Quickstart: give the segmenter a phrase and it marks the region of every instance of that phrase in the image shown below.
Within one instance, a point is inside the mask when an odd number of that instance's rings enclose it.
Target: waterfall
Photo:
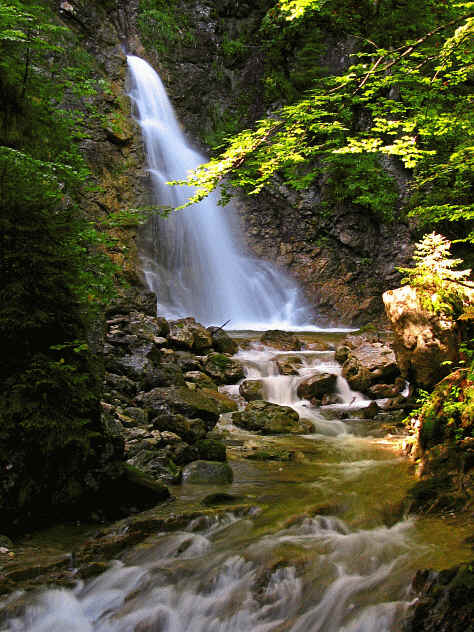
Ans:
[[[306,304],[296,283],[281,272],[273,264],[247,256],[235,230],[232,205],[222,208],[215,192],[200,203],[176,212],[166,220],[155,215],[148,225],[148,234],[142,249],[142,262],[145,278],[149,288],[157,294],[159,312],[169,318],[179,318],[192,315],[205,325],[221,324],[230,319],[232,329],[297,329],[311,326],[311,311]],[[167,182],[186,178],[189,171],[206,162],[206,158],[191,148],[184,137],[160,78],[149,64],[136,56],[127,56],[131,81],[130,95],[136,117],[142,131],[155,202],[159,205],[174,207],[182,205],[192,193],[192,188],[185,186],[169,186]]]

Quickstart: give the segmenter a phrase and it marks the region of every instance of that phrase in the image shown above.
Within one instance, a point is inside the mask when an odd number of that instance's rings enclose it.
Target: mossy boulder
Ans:
[[[263,400],[263,380],[244,380],[239,387],[239,392],[242,397],[248,402],[256,400]]]
[[[208,430],[212,429],[217,422],[220,412],[220,408],[216,400],[208,396],[201,390],[192,391],[186,387],[168,387],[156,388],[147,393],[137,396],[137,402],[150,411],[149,417],[151,421],[165,412],[170,412],[182,415],[189,418],[199,418],[205,421]]]
[[[213,342],[212,337],[210,332],[200,324],[196,322],[194,318],[191,317],[169,322],[170,328],[168,338],[170,345],[176,348],[188,350],[197,353],[204,353],[212,347]]]
[[[190,383],[195,384],[200,388],[208,388],[212,390],[217,390],[217,386],[215,382],[206,374],[201,371],[189,371],[184,374],[185,381]]]
[[[242,365],[238,361],[233,359],[226,355],[219,353],[211,353],[207,358],[204,364],[204,371],[218,384],[235,384],[244,378],[244,371]]]
[[[222,484],[230,484],[233,480],[233,474],[232,469],[226,462],[216,461],[198,460],[191,463],[184,468],[182,476],[183,482],[195,484],[217,485]]]
[[[257,400],[249,403],[245,410],[237,412],[232,415],[232,420],[235,425],[247,430],[261,433],[265,435],[278,434],[303,434],[312,432],[314,426],[305,420],[300,420],[298,413],[290,407],[282,406],[261,400]]]
[[[225,444],[220,441],[213,439],[204,439],[197,442],[196,445],[199,455],[199,459],[209,461],[227,461],[226,450]]]
[[[204,421],[198,418],[188,418],[181,414],[175,414],[168,412],[163,412],[154,417],[153,422],[154,428],[160,431],[166,431],[175,433],[185,441],[190,443],[194,443],[205,436],[207,431],[206,425]]]
[[[208,327],[207,331],[211,334],[212,340],[212,346],[217,352],[229,354],[234,355],[238,350],[238,345],[223,329],[216,327]]]

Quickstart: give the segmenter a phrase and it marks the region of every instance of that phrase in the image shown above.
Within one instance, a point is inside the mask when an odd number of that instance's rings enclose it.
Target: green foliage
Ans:
[[[11,526],[18,517],[34,510],[45,511],[52,504],[62,505],[73,502],[72,494],[86,492],[82,478],[90,466],[97,465],[99,456],[95,451],[104,440],[99,407],[102,378],[101,366],[88,339],[103,306],[114,294],[114,267],[105,252],[109,244],[105,234],[87,219],[80,207],[90,174],[79,149],[79,141],[84,138],[89,115],[94,115],[90,102],[101,85],[90,77],[91,59],[80,49],[72,33],[58,25],[47,3],[37,4],[29,1],[9,0],[0,6],[0,277],[0,335],[3,346],[3,359],[0,373],[0,470],[11,473],[0,480],[0,514]],[[71,486],[68,482],[74,475],[82,479]]]
[[[436,232],[425,236],[415,247],[413,258],[416,265],[412,268],[400,268],[399,271],[406,275],[401,282],[418,289],[423,306],[434,313],[450,315],[456,317],[460,316],[464,308],[470,301],[468,288],[474,288],[474,283],[468,281],[472,270],[454,270],[462,263],[461,259],[450,259],[451,242]]]
[[[463,239],[474,240],[471,223],[474,213],[470,197],[472,188],[472,130],[473,114],[471,90],[473,55],[472,39],[474,23],[472,2],[442,3],[431,0],[421,3],[361,0],[287,0],[279,2],[266,13],[260,32],[267,62],[267,99],[275,104],[270,116],[255,123],[254,129],[241,131],[231,138],[221,155],[194,171],[186,182],[198,188],[188,204],[199,201],[218,185],[229,190],[232,185],[242,187],[250,194],[258,194],[278,172],[294,188],[304,188],[322,173],[327,164],[337,172],[344,171],[340,191],[345,190],[345,198],[385,219],[392,219],[397,211],[398,201],[390,174],[377,172],[384,157],[403,169],[412,182],[406,210],[422,225],[431,228],[438,225],[445,230],[446,223]],[[324,50],[323,38],[355,43],[349,67],[337,72],[322,69],[317,62]],[[313,37],[313,60],[307,69],[314,69],[312,85],[307,72],[298,86],[291,79],[304,64],[297,52],[311,45],[310,32]],[[304,86],[307,90],[303,96],[298,91]],[[357,179],[368,179],[366,186]]]
[[[194,42],[194,38],[184,13],[177,10],[176,0],[140,0],[138,21],[138,25],[143,43],[149,48],[154,50],[160,55],[166,54],[171,48],[179,45],[192,46]]]

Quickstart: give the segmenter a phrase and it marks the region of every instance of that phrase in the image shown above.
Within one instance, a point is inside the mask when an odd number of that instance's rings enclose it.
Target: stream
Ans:
[[[73,589],[46,589],[30,596],[22,613],[0,625],[1,632],[280,632],[386,632],[398,630],[414,597],[410,587],[415,572],[421,568],[441,569],[469,559],[472,551],[464,542],[469,532],[452,517],[406,517],[402,508],[406,491],[414,482],[411,464],[396,451],[400,437],[391,433],[390,419],[361,420],[359,410],[368,403],[338,376],[336,403],[318,408],[297,398],[296,389],[302,379],[317,372],[340,372],[332,350],[283,353],[253,343],[237,354],[250,379],[263,379],[265,397],[272,402],[289,405],[314,424],[314,433],[303,436],[257,436],[233,426],[227,415],[221,417],[217,430],[226,437],[234,481],[231,485],[213,486],[183,484],[172,489],[177,500],[169,506],[170,513],[199,502],[213,493],[227,494],[231,505],[197,515],[180,531],[155,533],[120,556],[106,572],[88,581],[79,580]],[[276,361],[291,355],[302,360],[298,375],[286,376],[278,374]],[[271,453],[271,461],[247,458],[257,451]],[[237,398],[238,386],[221,388]]]

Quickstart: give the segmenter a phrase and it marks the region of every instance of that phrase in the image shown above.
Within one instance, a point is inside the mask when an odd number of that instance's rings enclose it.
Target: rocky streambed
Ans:
[[[460,578],[420,574],[413,585],[416,572],[425,568],[441,570],[472,559],[469,525],[453,515],[410,518],[406,496],[414,481],[412,463],[399,454],[404,430],[398,423],[411,391],[399,376],[389,348],[377,338],[339,335],[235,334],[233,341],[222,330],[207,330],[190,319],[168,323],[142,309],[110,315],[108,325],[105,421],[125,442],[128,463],[169,486],[172,496],[167,502],[107,526],[83,525],[42,533],[13,544],[1,557],[3,598],[0,631],[76,630],[82,632],[217,630],[369,631],[409,629],[423,618],[421,607],[443,591],[457,583],[458,625],[466,624],[469,572]],[[412,613],[418,590],[425,586],[428,595]]]

